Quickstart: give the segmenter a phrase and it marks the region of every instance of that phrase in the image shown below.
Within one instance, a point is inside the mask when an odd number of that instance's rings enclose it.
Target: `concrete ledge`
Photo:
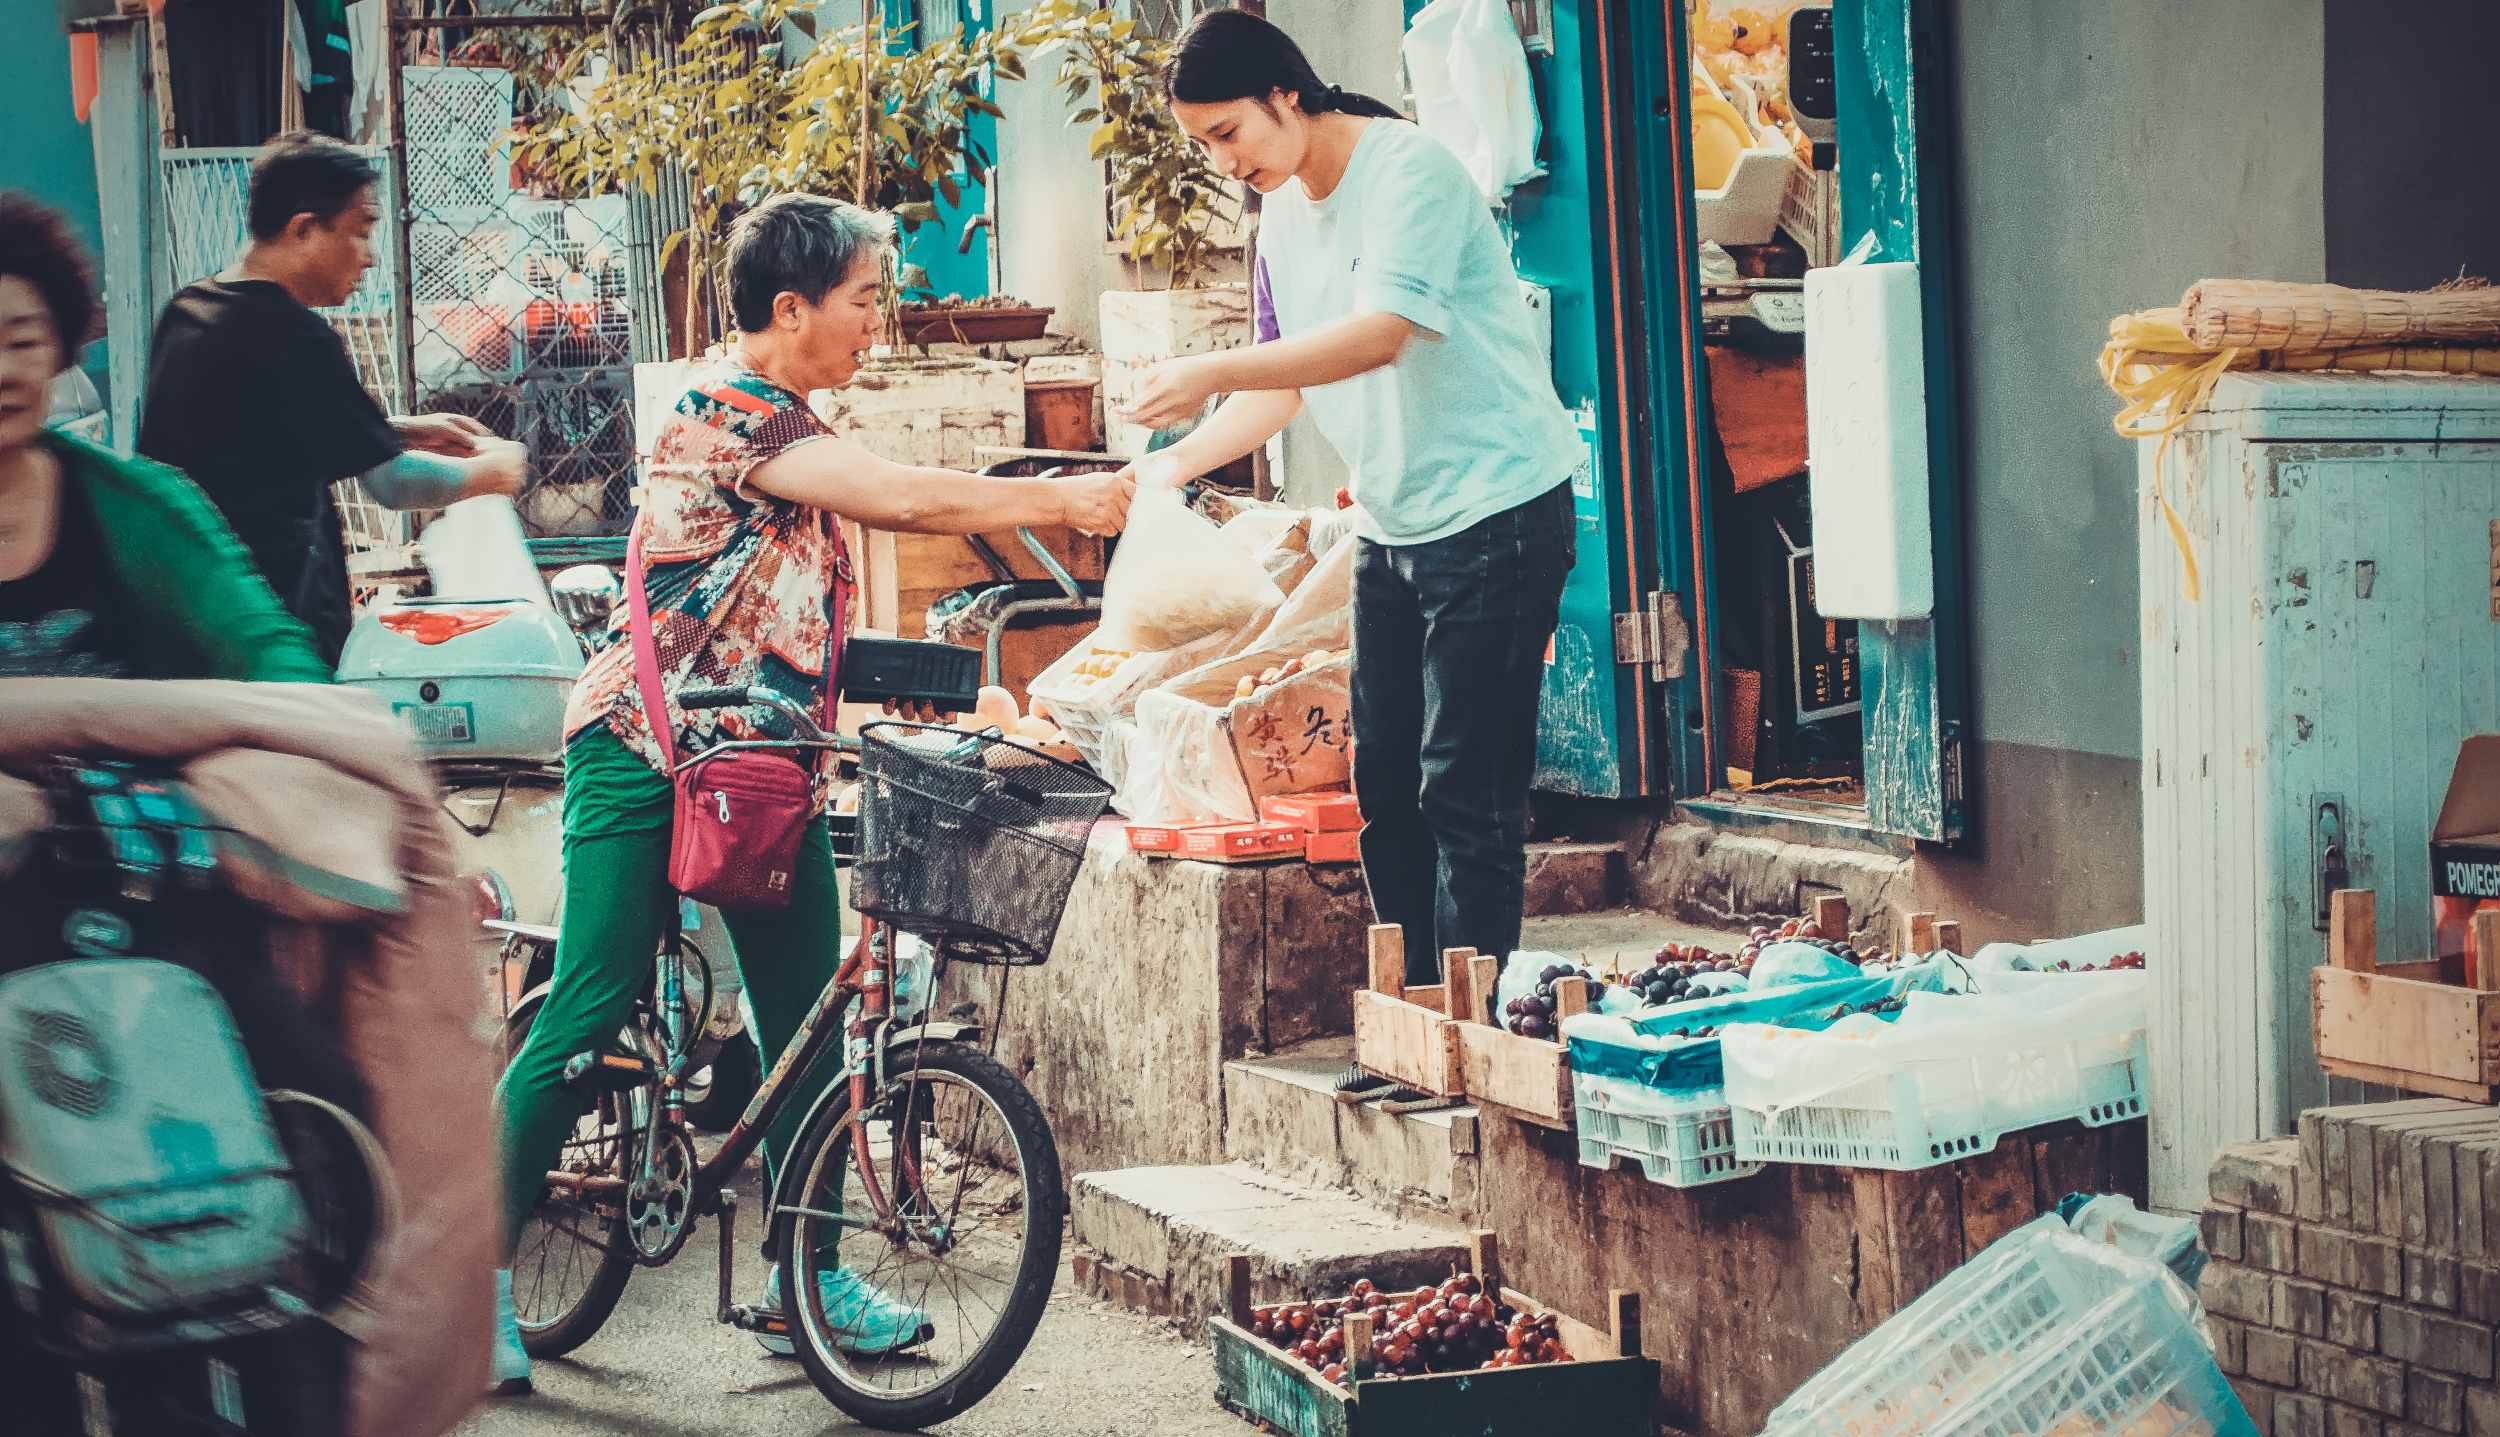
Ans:
[[[972,1000],[986,1018],[999,1013],[998,1056],[1030,1086],[1051,1124],[1064,1173],[1222,1160],[1226,1060],[1351,1031],[1351,991],[1362,981],[1368,904],[1357,870],[1290,863],[1232,866],[1139,857],[1116,838],[1096,841],[1071,894],[1049,962],[1015,971],[953,964],[938,1006]]]
[[[1913,856],[1791,841],[1772,835],[1732,832],[1693,822],[1660,824],[1644,846],[1634,847],[1629,871],[1631,903],[1704,927],[1743,929],[1757,922],[1776,922],[1811,913],[1815,898],[1837,895],[1849,900],[1857,939],[1887,938],[1891,910],[1913,908]]]
[[[1585,913],[1617,907],[1625,900],[1625,856],[1620,844],[1588,842],[1548,842],[1528,844],[1523,913],[1530,916]]]
[[[1157,1302],[1189,1328],[1224,1306],[1227,1260],[1244,1252],[1253,1258],[1253,1296],[1262,1302],[1314,1298],[1343,1292],[1362,1276],[1393,1287],[1439,1280],[1464,1261],[1464,1238],[1457,1226],[1396,1219],[1345,1193],[1284,1183],[1242,1165],[1217,1167],[1164,1166],[1079,1174],[1071,1184],[1072,1233],[1094,1259],[1135,1275],[1134,1286],[1147,1311]]]
[[[1470,1106],[1395,1115],[1381,1111],[1378,1103],[1347,1104],[1337,1101],[1333,1084],[1353,1058],[1349,1039],[1322,1039],[1281,1055],[1226,1064],[1225,1157],[1287,1181],[1350,1191],[1397,1214],[1415,1213],[1469,1223],[1477,1200],[1477,1112]]]

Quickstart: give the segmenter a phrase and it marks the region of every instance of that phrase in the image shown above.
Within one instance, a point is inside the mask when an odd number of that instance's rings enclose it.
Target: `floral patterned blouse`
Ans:
[[[737,685],[769,687],[814,713],[820,708],[832,629],[828,613],[837,575],[847,582],[851,569],[836,526],[824,512],[748,489],[745,479],[756,466],[795,446],[830,434],[803,399],[769,380],[733,354],[696,373],[655,440],[640,523],[662,689],[671,694],[693,687]],[[652,737],[634,675],[628,604],[619,603],[610,624],[618,638],[590,662],[571,694],[565,722],[568,741],[600,722],[660,773],[674,766]],[[721,741],[794,738],[789,720],[770,708],[677,711],[675,737],[681,758]]]

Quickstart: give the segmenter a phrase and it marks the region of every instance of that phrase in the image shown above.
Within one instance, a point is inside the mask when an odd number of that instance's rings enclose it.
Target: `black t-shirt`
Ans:
[[[144,671],[136,613],[106,549],[92,506],[79,483],[64,473],[53,547],[43,564],[22,578],[0,582],[0,677],[142,677]]]
[[[396,456],[405,446],[358,378],[342,337],[325,321],[273,282],[209,280],[187,286],[167,307],[155,330],[138,452],[186,472],[220,508],[283,603],[310,626],[326,659],[335,662],[351,621],[344,546],[330,486]]]

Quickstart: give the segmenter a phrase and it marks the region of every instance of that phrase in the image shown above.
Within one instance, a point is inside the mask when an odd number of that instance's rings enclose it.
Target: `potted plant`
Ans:
[[[1237,187],[1218,176],[1164,109],[1158,78],[1171,47],[1107,8],[1092,8],[1083,0],[1047,0],[1019,18],[1016,41],[1038,55],[1062,46],[1056,84],[1078,108],[1069,123],[1092,126],[1088,153],[1107,167],[1112,234],[1149,277],[1160,272],[1163,288],[1104,293],[1100,310],[1106,406],[1125,402],[1137,371],[1160,360],[1247,344],[1252,334],[1247,285],[1199,283],[1227,248],[1220,233],[1241,221],[1242,200]],[[1151,432],[1114,422],[1107,437],[1114,453],[1142,454]]]
[[[726,314],[725,274],[716,260],[736,215],[771,193],[806,192],[848,199],[891,212],[906,236],[939,220],[938,202],[959,203],[958,172],[985,183],[992,158],[971,134],[973,115],[1002,113],[983,93],[989,83],[1025,74],[1019,49],[993,32],[961,32],[921,47],[901,44],[910,32],[874,22],[819,36],[816,6],[797,0],[748,0],[747,4],[714,6],[695,17],[670,64],[658,59],[610,71],[573,110],[551,105],[515,131],[516,157],[534,172],[576,194],[628,187],[653,190],[666,166],[682,168],[690,197],[686,225],[666,240],[662,263],[687,246],[687,334],[706,332],[699,309],[709,291],[709,314]],[[604,39],[594,37],[575,50],[553,76],[559,87],[576,77]],[[912,276],[900,274],[888,302],[897,303]]]

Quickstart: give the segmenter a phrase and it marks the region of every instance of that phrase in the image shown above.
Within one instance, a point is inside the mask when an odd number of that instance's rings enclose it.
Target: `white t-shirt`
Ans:
[[[1396,362],[1341,382],[1302,390],[1306,406],[1353,473],[1351,492],[1361,508],[1356,532],[1375,542],[1408,546],[1445,538],[1563,484],[1584,455],[1583,445],[1555,391],[1508,251],[1481,195],[1457,158],[1411,123],[1383,118],[1366,124],[1339,184],[1324,201],[1312,201],[1297,180],[1265,197],[1259,241],[1260,339],[1282,337],[1369,313],[1396,313],[1420,329]]]

